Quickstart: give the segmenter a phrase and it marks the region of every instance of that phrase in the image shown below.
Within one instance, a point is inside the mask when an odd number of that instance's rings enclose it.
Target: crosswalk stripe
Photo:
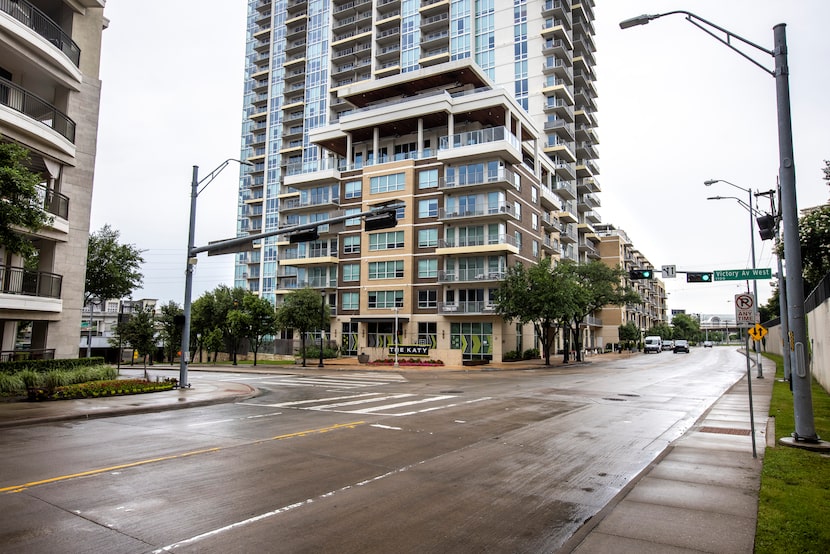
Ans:
[[[384,410],[389,410],[401,407],[422,404],[430,402],[434,402],[451,398],[455,398],[455,396],[438,396],[436,397],[430,397],[418,400],[397,403],[379,406],[377,407],[350,411],[347,413],[362,414],[376,413]]]

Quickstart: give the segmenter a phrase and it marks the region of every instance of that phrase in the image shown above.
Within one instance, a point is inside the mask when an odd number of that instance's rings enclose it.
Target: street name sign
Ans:
[[[766,279],[772,279],[772,270],[769,268],[758,268],[756,269],[714,270],[714,281],[741,280]]]
[[[754,325],[756,322],[754,318],[754,312],[753,308],[755,304],[755,299],[753,294],[749,293],[741,293],[735,295],[734,299],[735,303],[735,307],[736,321],[738,325]]]

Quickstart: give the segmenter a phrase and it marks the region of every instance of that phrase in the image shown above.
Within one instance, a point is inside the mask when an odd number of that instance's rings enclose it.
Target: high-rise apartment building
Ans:
[[[595,118],[593,0],[519,0],[509,3],[490,0],[353,0],[349,1],[249,0],[242,158],[253,163],[239,183],[238,234],[266,232],[357,212],[393,200],[405,202],[397,228],[379,233],[360,232],[359,220],[320,229],[318,240],[291,245],[284,236],[264,238],[250,251],[236,255],[235,284],[276,302],[286,292],[307,286],[324,291],[335,312],[329,330],[346,352],[382,347],[393,332],[392,319],[399,321],[398,336],[402,342],[428,344],[446,357],[493,357],[503,351],[533,347],[533,337],[492,317],[492,294],[510,264],[547,255],[580,261],[599,259],[598,214]],[[591,345],[592,327],[584,338]]]
[[[0,246],[0,348],[3,360],[19,357],[77,357],[85,280],[85,271],[96,148],[100,92],[99,67],[102,32],[106,24],[103,14],[105,0],[0,0],[0,141],[18,143],[29,151],[28,169],[41,176],[41,206],[51,218],[51,223],[33,235],[25,231],[37,249],[37,256],[26,260]]]

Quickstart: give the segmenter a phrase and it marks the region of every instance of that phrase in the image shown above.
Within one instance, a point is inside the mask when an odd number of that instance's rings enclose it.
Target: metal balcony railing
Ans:
[[[38,195],[40,199],[40,204],[46,212],[55,215],[64,219],[68,219],[69,199],[68,197],[60,193],[47,189],[43,186],[38,186]]]
[[[75,138],[75,122],[52,105],[8,80],[0,78],[0,103],[41,123],[54,130],[74,144]]]
[[[52,44],[66,55],[76,67],[79,66],[80,48],[53,20],[26,0],[0,0],[0,11],[6,13],[29,28]]]
[[[13,294],[59,299],[61,295],[62,276],[52,273],[26,270],[22,268],[0,265],[0,293]]]

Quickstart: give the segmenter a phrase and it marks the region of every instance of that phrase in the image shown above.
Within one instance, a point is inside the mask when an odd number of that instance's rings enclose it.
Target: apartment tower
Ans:
[[[51,218],[51,222],[35,234],[27,233],[37,249],[37,256],[27,260],[0,247],[0,348],[3,360],[25,357],[64,358],[77,357],[85,281],[85,271],[96,146],[100,92],[99,67],[102,31],[106,23],[103,14],[105,0],[10,0],[0,2],[0,141],[18,143],[29,151],[28,170],[41,175],[40,206]]]
[[[595,116],[593,0],[575,4],[569,0],[498,2],[461,0],[248,1],[247,57],[241,157],[255,165],[244,169],[240,184],[237,233],[255,234],[364,211],[392,201],[404,202],[397,227],[378,235],[361,232],[359,219],[320,229],[319,239],[293,244],[283,236],[262,238],[251,251],[236,255],[235,284],[276,302],[289,291],[308,286],[322,291],[335,314],[327,331],[346,353],[386,346],[396,320],[398,341],[426,344],[449,360],[461,350],[464,358],[493,358],[504,351],[533,347],[533,336],[493,318],[491,296],[510,264],[547,255],[578,261],[599,259],[598,213]]]

